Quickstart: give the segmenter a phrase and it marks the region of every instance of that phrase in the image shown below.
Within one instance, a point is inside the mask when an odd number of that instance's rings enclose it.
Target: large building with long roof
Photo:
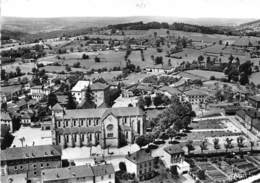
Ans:
[[[145,117],[144,113],[140,108],[136,107],[103,108],[88,109],[84,109],[64,110],[59,104],[55,104],[52,109],[53,111],[52,116],[52,138],[53,144],[60,145],[65,148],[66,147],[77,147],[100,144],[103,148],[108,147],[119,147],[129,143],[133,143],[136,136],[143,135],[145,130]]]

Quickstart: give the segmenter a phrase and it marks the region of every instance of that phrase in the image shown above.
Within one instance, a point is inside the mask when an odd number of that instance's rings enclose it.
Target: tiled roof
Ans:
[[[164,151],[168,152],[166,153],[173,155],[171,154],[175,154],[184,153],[184,152],[181,146],[179,145],[171,145],[169,146],[164,148]]]
[[[184,93],[189,96],[195,96],[193,95],[200,96],[207,96],[209,95],[204,92],[200,90],[196,89],[191,89],[193,90],[189,90]]]
[[[73,92],[74,91],[81,91],[87,87],[89,86],[90,82],[91,81],[82,80],[80,81],[78,81],[74,87],[73,87],[71,91]]]
[[[102,164],[104,165],[100,165],[94,166],[93,165],[92,170],[94,174],[94,176],[102,176],[112,174],[116,173],[115,172],[114,168],[112,164]]]
[[[169,93],[173,95],[181,94],[181,92],[177,89],[172,87],[166,86],[163,87],[159,89],[162,91],[164,91]]]
[[[9,114],[10,113],[5,112],[1,112],[1,117],[0,115],[1,120],[11,120],[11,118]]]
[[[150,152],[145,152],[148,150],[144,149],[141,149],[129,155],[126,155],[126,158],[134,163],[136,163],[136,164],[152,160],[155,158],[151,156]]]
[[[38,85],[31,87],[31,89],[42,89],[44,87],[41,85]]]
[[[109,87],[109,85],[98,82],[94,83],[90,86],[91,90],[104,90]]]
[[[2,151],[1,154],[1,160],[16,160],[20,159],[37,158],[45,157],[50,156],[48,157],[55,156],[61,156],[61,147],[56,145],[42,145],[40,146],[21,147],[9,148],[8,148]]]
[[[112,113],[113,115],[118,117],[121,116],[135,116],[142,115],[144,114],[142,110],[140,108],[136,107],[120,107],[116,108],[102,108],[88,109],[84,109],[66,110],[65,113],[64,117],[65,119],[76,118],[99,118],[106,117],[107,115]]]
[[[60,111],[63,110],[63,109],[59,103],[56,103],[52,108],[52,110]]]
[[[259,102],[260,102],[260,95],[256,95],[254,96],[250,96],[249,99]]]
[[[81,166],[74,166],[63,168],[48,169],[42,170],[42,180],[46,181],[57,180],[71,179],[75,178],[88,177],[93,177],[94,175],[91,167],[87,165],[83,165]]]
[[[74,127],[70,128],[72,127],[68,128],[59,128],[55,131],[59,134],[69,134],[78,133],[76,134],[81,133],[88,133],[88,132],[92,133],[97,132],[101,132],[101,126],[95,126],[91,127]]]
[[[97,108],[95,109],[82,109],[66,110],[65,113],[64,118],[70,119],[71,118],[101,118],[104,113],[106,110],[106,108]]]

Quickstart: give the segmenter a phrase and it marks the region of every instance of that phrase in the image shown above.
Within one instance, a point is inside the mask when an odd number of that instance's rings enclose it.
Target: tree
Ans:
[[[188,150],[188,154],[191,154],[189,153],[195,149],[193,145],[193,141],[191,140],[189,140],[186,144],[186,146]]]
[[[50,93],[48,96],[48,98],[47,105],[52,107],[53,106],[58,102],[58,101],[57,97],[55,93]]]
[[[239,149],[239,153],[241,149],[242,148],[244,147],[244,140],[245,140],[243,136],[239,136],[238,138],[237,136],[237,145]]]
[[[214,138],[213,142],[214,146],[215,151],[216,150],[220,148],[219,141],[219,139],[218,138]]]
[[[17,76],[20,76],[21,74],[21,70],[19,66],[16,67],[16,72]]]
[[[140,135],[142,136],[137,137],[136,141],[135,141],[137,145],[141,148],[144,146],[145,146],[150,143],[144,135]]]
[[[232,143],[233,139],[232,139],[227,138],[225,139],[226,143],[224,145],[227,153],[228,149],[234,148],[233,147]]]
[[[156,95],[153,99],[153,103],[156,107],[162,104],[163,104],[162,96],[158,94],[156,94]]]
[[[249,83],[249,79],[247,74],[243,73],[240,75],[240,80],[239,80],[241,85],[245,85]]]
[[[120,171],[125,172],[127,172],[127,168],[125,162],[121,162],[120,161],[119,166]]]
[[[144,104],[148,107],[152,104],[152,100],[150,95],[148,95],[144,97]]]
[[[65,68],[66,71],[69,72],[71,71],[71,69],[69,65],[66,65]]]
[[[177,169],[177,165],[173,165],[172,167],[171,165],[170,171],[172,175],[175,179],[179,177],[179,174]]]
[[[173,138],[173,136],[174,138],[177,133],[175,129],[171,128],[170,127],[167,131],[167,135],[170,137],[171,143]]]
[[[66,107],[68,109],[76,109],[76,104],[74,99],[71,93],[69,91],[67,95],[68,97],[68,101]]]
[[[207,150],[207,139],[206,139],[202,141],[200,145],[201,151],[202,154],[204,150]]]
[[[7,103],[6,102],[2,102],[1,105],[1,111],[7,112]]]
[[[145,105],[145,102],[142,96],[140,96],[137,104],[139,108],[144,109]]]
[[[96,61],[94,62],[100,62],[100,58],[96,56],[94,60]]]
[[[73,67],[76,68],[80,68],[80,62],[77,62],[73,64]]]
[[[168,59],[168,66],[172,66],[171,61],[171,59]]]
[[[250,141],[250,151],[252,152],[253,151],[254,141]]]
[[[199,170],[197,174],[198,178],[201,180],[205,180],[206,179],[205,170]]]
[[[84,100],[85,100],[83,105],[82,108],[95,108],[96,106],[96,104],[94,102],[94,96],[92,91],[90,85],[89,85],[86,90],[85,92],[85,96]]]
[[[23,138],[19,138],[19,139],[23,148],[24,145],[25,137],[21,137]]]

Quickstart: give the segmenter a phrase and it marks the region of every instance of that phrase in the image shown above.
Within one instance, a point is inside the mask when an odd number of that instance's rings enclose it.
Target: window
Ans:
[[[41,167],[42,169],[44,165],[42,164],[44,163],[41,163]]]
[[[107,136],[109,138],[113,137],[113,133],[108,133]]]
[[[49,167],[49,163],[47,163],[46,166]]]
[[[142,170],[141,171],[140,169],[139,174],[142,174]]]
[[[34,163],[33,168],[36,168],[38,166],[35,164]]]
[[[110,173],[109,176],[110,179],[112,177]]]
[[[103,178],[105,177],[101,176],[101,180],[105,179]]]
[[[35,170],[34,175],[37,175],[37,172]]]
[[[14,166],[14,169],[17,170],[17,166]]]
[[[23,166],[20,166],[21,171],[23,168]]]

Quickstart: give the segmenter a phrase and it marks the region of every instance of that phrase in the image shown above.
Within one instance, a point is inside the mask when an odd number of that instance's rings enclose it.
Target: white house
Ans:
[[[85,89],[93,82],[85,80],[81,80],[77,82],[75,86],[71,89],[72,96],[74,96],[76,101],[79,103],[83,103],[82,102],[85,96]]]

